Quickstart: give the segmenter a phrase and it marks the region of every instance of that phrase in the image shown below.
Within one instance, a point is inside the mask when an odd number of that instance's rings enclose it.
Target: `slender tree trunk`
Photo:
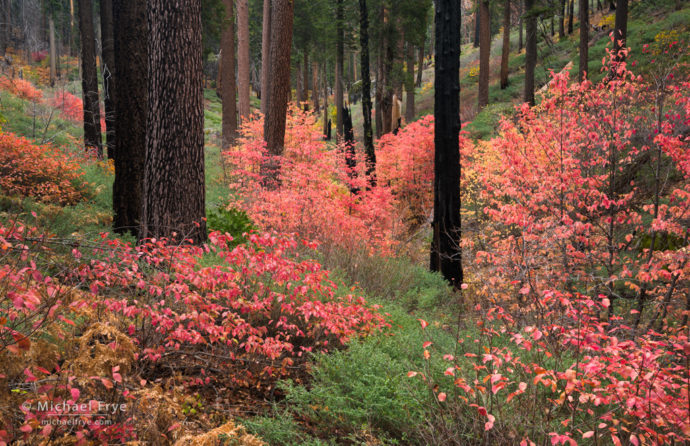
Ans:
[[[343,0],[336,0],[336,53],[335,92],[336,120],[336,128],[337,140],[343,136],[343,86],[344,42],[344,32],[343,28],[344,22]]]
[[[569,4],[568,23],[568,35],[572,35],[574,28],[574,8],[575,0],[569,0]]]
[[[234,9],[234,0],[224,0],[225,12],[226,16],[224,22],[224,26],[221,37],[221,56],[220,67],[222,110],[222,140],[223,150],[233,145],[237,136],[238,123],[237,118],[237,105],[235,42]]]
[[[500,76],[500,83],[501,89],[507,88],[508,84],[509,66],[510,44],[510,30],[511,8],[511,0],[505,0],[503,23],[503,41]]]
[[[435,121],[434,202],[433,235],[430,256],[430,266],[432,271],[439,271],[455,287],[459,288],[463,281],[463,274],[460,244],[461,235],[460,200],[460,183],[461,171],[459,151],[459,133],[460,129],[459,106],[460,14],[459,2],[452,0],[438,0],[436,4],[436,38],[437,54],[435,68]]]
[[[525,71],[524,94],[524,101],[533,106],[535,103],[535,97],[534,93],[535,87],[535,70],[537,58],[537,17],[534,10],[534,4],[535,0],[524,0],[525,4],[526,24],[526,52]]]
[[[272,73],[272,79],[269,92],[270,106],[267,111],[264,126],[264,132],[268,153],[273,157],[264,168],[264,175],[267,180],[267,185],[272,186],[273,182],[277,180],[280,166],[278,157],[283,155],[288,97],[290,90],[290,68],[293,26],[293,0],[274,0],[274,7],[271,19],[271,42],[270,65]]]
[[[524,0],[518,0],[519,8],[519,16],[520,14],[519,23],[519,48],[518,52],[521,52],[524,46],[524,36],[523,38],[524,32]]]
[[[51,15],[48,20],[49,22],[49,37],[50,59],[50,86],[54,88],[57,76],[57,66],[56,62],[57,56],[55,36],[55,27],[54,20]],[[4,55],[4,49],[3,52]]]
[[[424,60],[424,41],[418,49],[418,65],[416,83],[415,83],[417,87],[421,87],[423,82]]]
[[[383,79],[382,75],[383,69],[382,65],[383,65],[381,54],[377,58],[376,76],[375,95],[375,117],[376,137],[379,138],[383,135],[383,113],[382,109],[383,105]],[[380,48],[378,52],[382,52]]]
[[[309,94],[310,88],[309,84],[310,72],[309,54],[306,49],[303,56],[304,59],[303,64],[303,71],[302,75],[303,79],[304,97],[304,111],[309,111]]]
[[[103,159],[103,152],[101,131],[99,97],[95,48],[95,39],[92,4],[92,0],[79,0],[79,18],[82,54],[82,80],[84,123],[84,139],[87,150],[95,150],[99,159]]]
[[[367,174],[371,186],[375,186],[376,182],[375,170],[376,162],[376,156],[373,141],[373,134],[371,116],[372,105],[371,100],[371,84],[369,48],[369,25],[368,12],[366,0],[359,0],[360,12],[360,41],[361,51],[360,58],[361,62],[362,96],[363,132],[367,166]]]
[[[74,6],[75,0],[69,0],[70,8],[70,54],[73,58],[77,56],[77,32],[75,14],[75,8]]]
[[[328,64],[324,63],[322,71],[322,78],[324,98],[323,123],[323,130],[324,136],[327,140],[329,139],[331,124],[329,118],[329,95],[328,86],[327,69],[327,65]]]
[[[479,5],[480,11],[479,15],[480,19],[480,67],[478,87],[478,112],[488,104],[489,96],[489,86],[491,41],[489,0],[480,0]]]
[[[148,105],[148,31],[146,3],[139,0],[113,0],[114,46],[115,64],[118,68],[118,82],[115,86],[118,100],[115,104],[116,114],[115,148],[114,153],[115,175],[113,190],[114,232],[122,234],[129,232],[138,237],[141,221],[141,214],[143,203],[143,184],[146,147],[146,125]]]
[[[579,9],[580,33],[579,58],[579,81],[581,82],[586,79],[586,74],[588,71],[588,59],[589,37],[589,21],[588,0],[580,0]]]
[[[560,1],[559,10],[559,38],[561,39],[565,38],[565,23],[566,5],[566,1],[568,0],[558,0]]]
[[[149,45],[149,102],[147,124],[143,216],[141,238],[159,237],[169,237],[177,241],[189,239],[198,245],[206,240],[203,104],[201,0],[148,0]]]
[[[248,0],[237,0],[238,53],[238,79],[239,113],[241,121],[249,119],[250,115],[250,57],[249,22],[249,11]]]
[[[626,58],[619,52],[626,47],[627,35],[627,29],[629,2],[628,0],[618,0],[616,7],[614,41],[613,49],[614,59],[617,63],[622,61]]]
[[[298,60],[295,72],[296,74],[296,101],[299,106],[304,100],[303,76],[302,75],[302,65],[300,60]]]
[[[550,18],[550,23],[551,37],[555,36],[555,23],[553,11],[551,11]],[[550,0],[549,2],[549,6],[552,7],[554,6],[554,0]]]
[[[476,5],[475,20],[475,29],[473,45],[475,48],[480,47],[481,31],[481,12],[482,10],[481,5]],[[484,0],[479,0],[482,1]]]
[[[318,67],[318,63],[312,61],[312,98],[313,102],[314,112],[318,112],[320,110],[319,95],[319,84]]]
[[[271,23],[272,9],[271,0],[264,0],[263,5],[262,39],[262,51],[261,55],[262,59],[261,80],[261,112],[264,116],[267,114],[268,106],[270,99],[270,64],[269,60],[270,56],[271,38]]]
[[[414,49],[414,45],[410,42],[407,43],[407,73],[405,85],[406,95],[405,122],[409,124],[414,120],[415,114],[415,90],[414,67],[415,58]]]
[[[112,0],[101,0],[101,26],[102,58],[102,69],[104,100],[104,106],[106,130],[106,143],[108,158],[114,159],[115,144],[116,108],[115,71],[116,67],[115,62],[114,37],[113,10]]]

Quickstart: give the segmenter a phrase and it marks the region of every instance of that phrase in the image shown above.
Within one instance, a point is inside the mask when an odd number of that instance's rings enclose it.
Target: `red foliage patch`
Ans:
[[[17,78],[10,79],[10,78],[4,76],[0,76],[0,89],[7,91],[21,98],[31,101],[40,101],[43,97],[43,93],[39,90],[30,82],[26,80]]]

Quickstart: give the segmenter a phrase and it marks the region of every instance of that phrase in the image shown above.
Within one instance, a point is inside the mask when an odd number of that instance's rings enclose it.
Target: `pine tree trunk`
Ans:
[[[445,279],[458,289],[463,282],[463,275],[460,245],[461,231],[460,204],[460,177],[461,171],[459,151],[459,134],[460,130],[459,103],[460,15],[459,2],[452,0],[438,0],[436,4],[436,42],[437,54],[435,68],[435,104],[434,109],[435,121],[434,202],[433,235],[430,256],[430,267],[432,271],[440,271]]]
[[[326,63],[324,63],[322,71],[322,78],[324,98],[323,121],[323,130],[324,138],[329,139],[331,123],[329,121],[329,96],[328,85],[327,70]]]
[[[318,65],[315,61],[312,64],[312,95],[314,112],[318,112],[320,109],[319,96],[318,69]]]
[[[481,5],[476,5],[475,20],[475,29],[473,45],[476,48],[480,47],[481,31],[481,9],[482,11]]]
[[[424,41],[418,49],[418,65],[416,83],[416,87],[421,87],[423,82],[424,60]]]
[[[415,90],[414,67],[415,60],[414,47],[412,43],[408,41],[407,48],[407,72],[405,85],[406,95],[405,120],[408,124],[414,120],[415,114]]]
[[[533,106],[535,103],[535,70],[537,58],[537,17],[534,11],[534,4],[535,0],[525,0],[526,30],[526,52],[525,71],[524,94],[524,101]]]
[[[568,23],[568,35],[572,35],[574,28],[574,8],[575,0],[569,0],[569,4]]]
[[[488,104],[489,94],[489,81],[491,42],[490,21],[489,3],[488,0],[483,0],[479,2],[480,14],[480,69],[478,87],[478,112]]]
[[[310,72],[309,55],[307,50],[305,50],[303,57],[304,58],[303,63],[303,73],[302,71],[303,84],[304,94],[303,92],[304,102],[304,108],[303,106],[304,111],[309,111],[309,90],[310,92],[309,84]]]
[[[303,87],[302,66],[301,61],[297,60],[296,73],[296,101],[299,106],[304,100],[303,91],[304,91]]]
[[[7,48],[9,44],[10,36],[10,17],[9,11],[11,7],[11,0],[2,0],[0,3],[0,13],[2,18],[0,25],[0,57],[4,58]]]
[[[203,106],[201,0],[148,0],[149,48],[148,114],[146,140],[146,157],[144,181],[143,223],[140,238],[155,238],[168,237],[177,241],[188,239],[197,244],[203,243],[207,239],[205,219],[205,194]]]
[[[379,138],[383,135],[383,115],[382,111],[383,93],[383,80],[382,75],[383,69],[382,65],[383,65],[381,54],[377,58],[376,74],[375,97],[375,123],[376,137]],[[378,52],[381,52],[380,47]]]
[[[270,56],[271,78],[269,94],[270,106],[267,111],[264,124],[264,132],[268,153],[274,157],[264,168],[264,176],[267,181],[267,185],[272,186],[278,177],[279,161],[277,157],[283,155],[288,97],[290,90],[290,70],[293,24],[293,0],[274,0],[274,6],[271,19],[271,49]]]
[[[238,78],[239,114],[242,122],[250,118],[250,51],[249,18],[249,11],[248,0],[237,0],[237,12],[238,44],[237,48],[238,56]]]
[[[57,56],[55,36],[55,27],[54,20],[51,15],[48,20],[49,20],[49,37],[50,59],[50,86],[54,88],[57,76],[57,63],[56,65]],[[4,55],[4,48],[3,53]]]
[[[585,80],[588,69],[589,30],[589,21],[588,0],[580,0],[579,9],[580,32],[579,59],[579,81],[581,82]]]
[[[115,144],[116,108],[115,73],[116,68],[115,63],[114,37],[113,8],[112,0],[101,0],[101,26],[102,58],[102,69],[104,100],[104,106],[106,130],[106,143],[108,158],[114,159]]]
[[[222,143],[224,149],[233,145],[237,136],[238,123],[237,118],[237,104],[235,42],[234,9],[234,0],[224,0],[225,12],[226,16],[224,22],[224,26],[221,37],[221,57],[219,74],[221,79],[222,119]]]
[[[148,105],[148,31],[146,3],[139,0],[113,0],[114,36],[114,53],[118,74],[116,112],[115,148],[114,153],[115,175],[113,190],[114,232],[122,234],[129,232],[138,237],[141,220],[144,168],[146,149],[146,125]]]
[[[344,44],[344,22],[343,0],[336,0],[336,28],[337,26],[336,37],[335,92],[336,120],[336,128],[337,140],[343,136],[343,98]]]
[[[81,38],[82,80],[84,124],[84,140],[87,151],[95,150],[99,159],[103,159],[103,152],[101,131],[99,98],[95,46],[95,38],[93,16],[92,0],[79,0],[79,21]]]
[[[519,12],[520,16],[519,21],[519,47],[518,52],[521,52],[524,46],[524,0],[518,0],[519,6]]]
[[[262,49],[261,55],[262,59],[261,78],[261,112],[265,117],[270,99],[270,67],[269,63],[271,42],[271,21],[272,9],[271,0],[264,0],[263,5],[262,38]]]
[[[613,52],[615,61],[619,62],[625,59],[624,55],[619,54],[620,50],[626,48],[627,35],[628,9],[629,0],[618,0],[616,7],[615,24],[614,39]]]
[[[369,48],[369,25],[368,12],[366,0],[359,0],[360,12],[360,41],[361,51],[360,58],[361,62],[362,94],[363,132],[367,166],[367,174],[371,186],[375,186],[376,182],[375,170],[376,162],[376,156],[373,141],[373,134],[371,118],[372,103],[371,102],[371,84]]]
[[[505,0],[503,23],[503,41],[501,62],[500,81],[501,90],[507,88],[508,84],[509,66],[510,44],[511,0]]]
[[[566,4],[567,0],[558,0],[560,1],[559,12],[559,38],[561,39],[565,38],[565,22]]]

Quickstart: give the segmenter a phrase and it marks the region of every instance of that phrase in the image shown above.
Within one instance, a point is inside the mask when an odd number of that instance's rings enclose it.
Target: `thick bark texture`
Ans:
[[[508,87],[509,64],[510,44],[510,33],[511,11],[511,0],[505,0],[503,23],[503,36],[502,51],[500,77],[500,86],[502,90]]]
[[[120,98],[116,103],[116,122],[114,159],[115,169],[115,178],[113,188],[114,231],[121,234],[129,232],[138,237],[141,221],[144,167],[146,150],[146,124],[148,105],[148,29],[146,3],[139,0],[113,0],[114,30],[114,45],[115,63],[118,68],[118,79],[116,95]]]
[[[261,71],[261,113],[265,116],[267,112],[270,98],[270,78],[271,74],[270,67],[271,28],[272,4],[272,0],[264,0],[263,5],[262,38],[262,47],[261,60],[262,64]]]
[[[535,70],[537,58],[537,17],[534,11],[534,4],[535,0],[525,0],[526,30],[526,59],[524,89],[524,101],[533,106],[535,103]]]
[[[344,47],[344,22],[343,0],[336,0],[336,25],[337,29],[336,40],[335,89],[335,98],[334,102],[336,107],[336,134],[338,139],[343,136],[343,81]]]
[[[491,42],[490,19],[489,4],[488,0],[482,0],[479,5],[480,9],[480,69],[478,87],[478,111],[488,105],[489,93],[489,81]]]
[[[454,286],[459,288],[463,280],[463,272],[460,246],[461,229],[460,206],[460,176],[461,172],[459,150],[460,119],[459,114],[460,8],[459,2],[452,0],[438,0],[436,4],[436,37],[435,90],[435,159],[433,235],[430,258],[431,271],[439,271]]]
[[[205,198],[202,53],[201,0],[148,0],[147,14],[149,27],[149,74],[148,87],[149,91],[144,184],[144,199],[141,238],[159,237],[170,237],[176,240],[190,239],[195,244],[203,243],[207,239],[205,218]]]
[[[238,38],[238,85],[239,107],[239,113],[241,121],[247,120],[250,115],[250,58],[249,54],[250,50],[249,31],[249,11],[248,0],[237,0],[237,16]]]
[[[588,60],[589,38],[589,15],[588,6],[589,8],[588,0],[580,0],[579,3],[580,38],[579,51],[579,81],[581,82],[586,78],[586,74],[588,71]]]
[[[224,22],[224,26],[221,38],[221,52],[222,52],[220,68],[221,87],[222,111],[222,136],[223,148],[226,148],[234,144],[237,134],[237,109],[236,94],[235,45],[234,6],[234,0],[224,0],[226,18]]]
[[[278,156],[283,155],[288,97],[290,90],[290,67],[293,25],[293,0],[273,0],[274,8],[272,12],[271,23],[272,31],[270,40],[271,44],[270,56],[271,78],[269,93],[270,106],[267,110],[264,125],[264,133],[269,155]],[[275,178],[279,167],[278,163],[273,163],[266,172],[268,177]]]
[[[95,48],[95,39],[92,0],[79,0],[79,22],[81,38],[81,52],[84,128],[84,140],[87,151],[96,151],[98,158],[102,160],[103,154],[101,131],[99,97]]]
[[[369,48],[369,27],[368,12],[366,0],[359,0],[360,10],[360,41],[361,51],[360,55],[361,61],[362,95],[363,130],[364,142],[367,164],[367,173],[370,179],[370,184],[373,186],[376,182],[375,174],[376,156],[373,141],[373,135],[371,115],[372,106],[371,99],[371,84]]]
[[[106,127],[106,145],[108,158],[114,159],[115,144],[116,110],[115,71],[114,29],[113,18],[113,5],[112,0],[101,0],[101,18],[102,64],[105,121]]]

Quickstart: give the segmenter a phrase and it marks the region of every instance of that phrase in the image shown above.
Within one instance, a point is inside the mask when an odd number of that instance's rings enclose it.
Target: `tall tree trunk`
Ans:
[[[7,47],[9,46],[10,34],[10,16],[11,0],[2,0],[0,3],[0,13],[2,18],[0,25],[0,57],[4,57],[6,52]]]
[[[312,91],[313,107],[315,112],[318,112],[320,110],[319,95],[319,86],[318,79],[319,81],[318,72],[318,63],[312,61]]]
[[[424,60],[424,41],[418,49],[418,60],[417,77],[415,83],[417,87],[421,87],[423,82]]]
[[[298,60],[295,72],[296,74],[296,101],[299,106],[304,100],[303,92],[304,93],[303,85],[302,72],[302,67],[301,62],[302,61]]]
[[[113,189],[114,232],[122,234],[129,232],[138,237],[141,219],[144,167],[146,148],[146,124],[148,104],[148,32],[146,3],[139,0],[113,0],[114,36],[114,45],[115,63],[118,68],[118,79],[116,96],[120,99],[115,103],[116,113],[115,149],[114,153],[115,177]]]
[[[262,38],[262,49],[261,55],[262,59],[261,78],[261,112],[265,117],[267,113],[270,93],[270,64],[269,60],[270,56],[271,38],[271,26],[272,4],[272,0],[264,0],[263,5]]]
[[[302,71],[303,84],[304,94],[303,92],[304,102],[304,108],[303,106],[304,111],[309,111],[309,84],[310,72],[309,55],[306,49],[303,55],[303,73]]]
[[[376,162],[376,156],[373,141],[373,134],[371,116],[372,105],[371,100],[371,84],[369,48],[369,25],[368,12],[366,0],[359,0],[360,12],[360,43],[361,49],[360,58],[361,62],[362,94],[363,132],[367,166],[367,174],[371,186],[375,186],[376,182],[375,170]]]
[[[95,48],[95,40],[92,0],[79,0],[79,21],[81,38],[82,80],[84,124],[84,140],[87,150],[95,150],[99,159],[103,159],[103,152],[101,131],[99,97]]]
[[[264,124],[264,132],[268,153],[273,157],[264,168],[264,175],[267,180],[267,185],[272,186],[277,179],[280,166],[278,157],[283,154],[288,98],[290,90],[290,69],[293,26],[293,0],[274,0],[274,7],[271,19],[271,41],[270,64],[272,75],[269,92],[270,102]]]
[[[205,194],[203,106],[201,0],[148,0],[149,45],[148,115],[147,122],[143,212],[141,238],[159,237],[170,237],[177,241],[188,239],[199,245],[207,239],[205,219]]]
[[[459,151],[460,112],[459,107],[460,13],[459,2],[452,0],[438,0],[436,4],[436,32],[435,99],[434,113],[435,117],[434,202],[433,235],[430,256],[430,267],[432,271],[440,271],[445,279],[458,289],[463,282],[463,272],[460,246],[461,230],[460,205],[460,183],[461,171]]]
[[[561,39],[565,38],[565,24],[566,4],[567,0],[558,0],[560,1],[559,10],[559,38]]]
[[[407,69],[405,86],[406,94],[405,121],[409,124],[414,120],[415,114],[415,90],[414,67],[415,60],[414,45],[410,42],[407,43]]]
[[[519,13],[519,47],[518,52],[521,52],[524,46],[524,0],[518,0],[519,8],[518,7]]]
[[[57,76],[57,55],[55,35],[55,26],[53,17],[51,15],[48,20],[49,20],[49,37],[50,59],[50,86],[54,88]],[[4,49],[3,52],[4,55]]]
[[[236,60],[235,53],[234,0],[223,0],[226,16],[223,22],[224,25],[221,37],[221,59],[220,67],[222,110],[222,144],[224,149],[233,145],[237,136],[238,123],[237,118],[237,104],[236,73],[235,64]]]
[[[343,136],[343,92],[344,36],[344,22],[343,0],[336,0],[336,53],[335,92],[336,120],[336,127],[337,141]]]
[[[525,4],[526,26],[526,52],[525,71],[524,94],[524,101],[533,106],[535,103],[535,97],[534,93],[535,87],[535,70],[537,58],[537,16],[534,10],[534,4],[535,0],[524,0]]]
[[[250,115],[250,53],[249,20],[249,11],[248,0],[237,0],[238,53],[238,78],[239,114],[242,121],[249,119]]]
[[[510,44],[511,0],[505,0],[503,23],[503,42],[501,62],[500,81],[501,90],[507,88],[508,84],[509,66]]]
[[[376,137],[379,138],[383,135],[383,113],[382,109],[383,105],[383,63],[381,54],[379,54],[377,58],[376,73],[375,96],[375,119]],[[379,53],[383,52],[381,48],[379,48]]]
[[[481,5],[476,5],[475,18],[475,29],[473,45],[475,48],[480,47],[481,21],[481,9],[482,11]]]
[[[622,61],[626,58],[621,54],[619,54],[622,49],[626,48],[627,34],[628,11],[629,7],[629,0],[618,0],[616,6],[614,41],[613,49],[614,59],[617,63]]]
[[[568,35],[572,35],[574,28],[574,8],[575,0],[569,0],[568,24]]]
[[[328,64],[324,63],[322,71],[322,78],[324,98],[323,121],[323,130],[324,136],[327,140],[330,139],[330,131],[331,125],[329,117],[329,95],[328,86],[327,69],[327,65]]]
[[[489,81],[491,42],[490,17],[489,4],[488,0],[481,0],[479,4],[480,12],[480,67],[478,87],[478,112],[488,104],[489,96]]]
[[[106,130],[106,143],[108,158],[114,159],[116,122],[116,103],[115,74],[116,68],[115,61],[114,38],[113,9],[112,0],[101,0],[101,31],[102,53],[102,69],[104,100],[104,106]]]
[[[588,0],[580,0],[579,9],[580,33],[579,58],[579,81],[581,82],[586,79],[586,74],[588,71],[588,59],[589,37],[589,21]]]

